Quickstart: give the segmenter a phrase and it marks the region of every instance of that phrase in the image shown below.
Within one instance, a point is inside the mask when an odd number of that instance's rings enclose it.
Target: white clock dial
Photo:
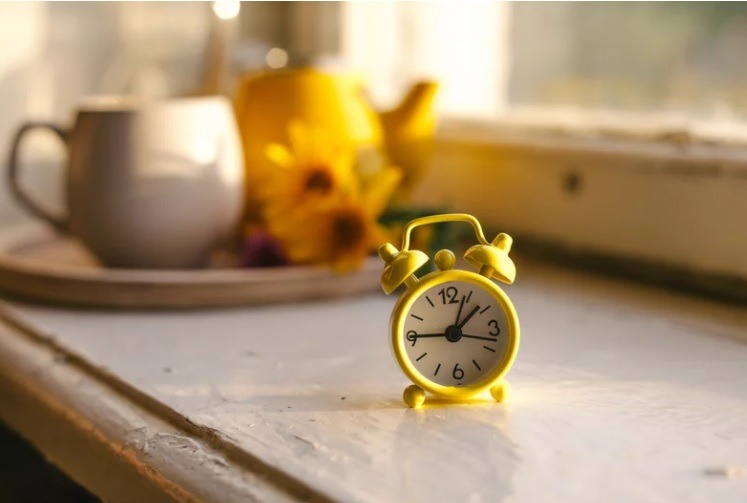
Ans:
[[[424,291],[411,307],[404,323],[403,336],[407,354],[417,371],[430,381],[446,386],[465,386],[480,382],[490,375],[503,360],[508,347],[508,328],[505,314],[498,300],[486,290],[469,282],[454,281],[442,283]]]

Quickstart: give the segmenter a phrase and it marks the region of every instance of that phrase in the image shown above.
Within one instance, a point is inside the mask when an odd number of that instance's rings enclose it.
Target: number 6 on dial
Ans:
[[[426,392],[449,399],[466,399],[488,390],[496,401],[506,400],[510,389],[508,382],[503,379],[514,361],[519,345],[519,324],[516,312],[509,298],[491,279],[511,284],[516,276],[515,265],[508,255],[512,242],[509,235],[501,233],[490,244],[485,238],[479,223],[473,216],[465,214],[446,214],[412,220],[404,229],[402,251],[387,243],[379,248],[379,254],[386,264],[382,277],[382,287],[387,295],[404,283],[408,288],[395,304],[391,320],[391,339],[396,359],[402,370],[413,383],[404,391],[404,401],[411,407],[418,407],[425,402]],[[434,259],[438,270],[418,280],[413,274],[429,260],[423,252],[409,249],[410,232],[416,227],[441,222],[467,222],[473,226],[478,242],[465,253],[465,260],[479,269],[479,273],[454,269],[455,255],[449,250],[439,250]]]

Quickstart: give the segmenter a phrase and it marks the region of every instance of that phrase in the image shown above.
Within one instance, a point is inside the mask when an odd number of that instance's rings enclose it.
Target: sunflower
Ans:
[[[355,161],[355,152],[353,146],[345,142],[337,141],[318,129],[312,129],[299,121],[293,121],[289,124],[288,133],[291,148],[275,143],[269,145],[265,151],[267,158],[276,165],[277,169],[268,174],[267,178],[258,190],[258,194],[261,205],[270,202],[276,207],[288,208],[314,200],[321,200],[352,190],[356,182],[354,169]]]
[[[386,231],[376,222],[400,183],[402,175],[399,169],[382,165],[379,170],[365,176],[357,174],[355,150],[351,144],[334,140],[322,131],[309,128],[295,120],[289,126],[290,148],[279,144],[270,144],[266,150],[266,155],[278,168],[269,176],[258,192],[262,206],[262,214],[265,226],[270,236],[279,243],[285,256],[293,263],[328,263],[341,272],[353,269],[363,261],[367,254],[387,239]]]
[[[308,207],[289,215],[285,218],[268,222],[268,230],[280,243],[289,259],[294,263],[311,264],[327,263],[340,272],[352,270],[359,265],[370,251],[385,240],[385,233],[371,216],[363,205],[356,201],[339,199]]]
[[[354,184],[350,192],[323,199],[316,199],[296,204],[293,208],[276,206],[269,201],[266,211],[266,223],[268,231],[281,245],[287,257],[294,263],[327,263],[340,273],[359,267],[367,255],[382,243],[390,240],[387,230],[378,224],[377,219],[386,206],[401,180],[401,172],[393,168],[387,168],[369,180],[365,186],[359,187]]]

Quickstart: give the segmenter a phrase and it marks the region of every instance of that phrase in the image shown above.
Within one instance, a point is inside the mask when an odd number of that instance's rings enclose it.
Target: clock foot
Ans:
[[[510,382],[503,380],[496,385],[491,388],[490,391],[491,396],[498,402],[503,402],[507,401],[510,395],[511,389]]]
[[[415,385],[409,385],[405,390],[403,394],[403,398],[405,402],[409,407],[414,408],[418,408],[424,403],[425,399],[425,391],[419,387]]]

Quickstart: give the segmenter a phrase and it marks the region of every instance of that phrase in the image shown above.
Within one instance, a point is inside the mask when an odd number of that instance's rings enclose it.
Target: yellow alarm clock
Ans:
[[[409,407],[418,407],[424,403],[427,392],[437,396],[457,400],[467,399],[488,390],[496,401],[505,401],[510,390],[509,383],[503,379],[513,363],[518,350],[520,334],[518,316],[509,298],[491,279],[510,284],[515,280],[516,267],[508,255],[513,241],[509,235],[501,233],[491,243],[486,240],[478,220],[469,214],[444,214],[416,219],[405,225],[401,252],[390,243],[380,246],[378,253],[386,264],[382,277],[382,288],[388,295],[404,283],[408,287],[395,304],[390,323],[392,345],[396,359],[402,370],[413,383],[404,391],[404,400]],[[468,222],[474,229],[478,243],[467,250],[464,257],[467,262],[479,269],[479,273],[454,268],[456,260],[451,250],[439,250],[433,259],[438,269],[418,279],[413,274],[430,259],[424,252],[409,249],[410,233],[415,227],[442,222]]]

